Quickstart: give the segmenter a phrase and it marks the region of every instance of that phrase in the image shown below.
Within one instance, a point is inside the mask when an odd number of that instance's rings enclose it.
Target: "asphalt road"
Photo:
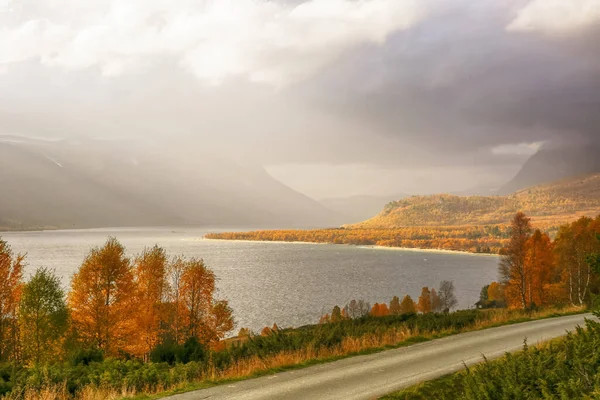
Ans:
[[[373,399],[425,380],[429,380],[464,368],[463,362],[469,365],[482,361],[482,354],[491,359],[502,356],[506,352],[521,350],[525,337],[529,345],[564,335],[567,330],[572,330],[578,325],[584,325],[584,318],[592,318],[591,313],[529,322],[455,335],[432,341],[370,355],[353,357],[334,362],[239,382],[169,397],[173,400],[220,399],[235,400],[290,399],[316,399],[320,400],[339,399]]]

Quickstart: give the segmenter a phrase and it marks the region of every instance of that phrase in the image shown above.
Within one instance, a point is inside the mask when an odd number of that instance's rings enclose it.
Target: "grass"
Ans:
[[[586,310],[578,308],[542,310],[530,313],[514,310],[493,310],[465,311],[446,315],[431,315],[400,317],[372,317],[362,320],[348,321],[344,324],[332,324],[325,326],[311,326],[285,331],[271,337],[258,337],[241,345],[251,355],[239,358],[232,358],[233,362],[220,369],[213,367],[201,376],[173,380],[177,383],[165,384],[158,382],[134,387],[123,384],[99,385],[87,384],[73,396],[66,388],[66,383],[55,382],[8,394],[4,400],[26,399],[31,400],[58,400],[74,398],[84,400],[109,399],[154,399],[168,395],[192,391],[252,378],[289,371],[360,355],[365,355],[424,342],[460,333],[540,319],[581,313]],[[315,342],[317,337],[324,343],[331,343],[317,347],[306,344]],[[173,367],[166,373],[176,374],[177,370]],[[339,341],[330,341],[337,333]],[[447,326],[441,330],[435,326]],[[259,350],[253,350],[252,346],[257,346]]]

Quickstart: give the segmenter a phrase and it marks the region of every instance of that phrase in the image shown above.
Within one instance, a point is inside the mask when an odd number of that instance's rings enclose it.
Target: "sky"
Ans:
[[[242,164],[260,164],[284,183],[315,198],[368,194],[423,193],[464,190],[477,186],[499,186],[513,176],[527,158],[543,146],[598,140],[600,132],[600,0],[271,0],[85,0],[0,0],[0,133],[45,138],[87,137],[120,140],[124,143],[147,142],[215,155]]]

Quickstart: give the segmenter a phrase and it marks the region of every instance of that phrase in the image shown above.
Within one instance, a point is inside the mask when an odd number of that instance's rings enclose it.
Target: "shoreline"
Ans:
[[[197,240],[228,242],[262,243],[286,244],[317,245],[326,245],[343,246],[367,249],[379,250],[396,251],[425,252],[423,253],[454,254],[458,254],[474,256],[499,257],[499,254],[481,253],[474,253],[466,251],[457,250],[437,249],[418,248],[400,247],[393,247],[374,245],[359,245],[339,243],[310,242],[302,241],[280,241],[258,240],[253,240],[243,239],[239,240],[233,239],[215,239],[202,237]]]

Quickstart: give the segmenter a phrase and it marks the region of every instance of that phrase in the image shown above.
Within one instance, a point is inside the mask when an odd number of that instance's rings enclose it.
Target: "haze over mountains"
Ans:
[[[125,142],[94,140],[33,140],[20,137],[3,136],[0,142],[0,227],[16,229],[43,228],[68,228],[170,225],[302,227],[338,225],[344,222],[342,217],[315,201],[291,189],[274,179],[258,166],[238,165],[197,149],[180,150],[173,154],[164,148],[134,145]]]
[[[553,182],[566,178],[575,177],[600,172],[600,143],[596,142],[584,143],[576,143],[572,144],[564,144],[560,146],[547,146],[543,147],[527,161],[516,176],[499,190],[499,194],[506,195],[522,189],[537,185]]]
[[[218,157],[203,149],[171,150],[163,146],[137,145],[123,141],[83,139],[55,140],[29,139],[25,137],[4,135],[0,139],[0,228],[17,229],[46,228],[84,228],[89,227],[191,225],[261,228],[329,227],[357,223],[362,227],[385,227],[431,225],[491,224],[504,222],[506,216],[519,210],[524,210],[535,216],[562,217],[590,209],[591,213],[599,211],[600,176],[578,180],[583,175],[600,172],[600,144],[542,148],[526,162],[520,172],[497,192],[486,189],[474,194],[516,194],[507,196],[463,196],[449,195],[415,196],[400,194],[393,196],[365,195],[323,199],[319,202],[291,189],[268,174],[262,167],[238,164]],[[518,190],[535,186],[533,190]],[[401,190],[401,182],[394,185]]]

